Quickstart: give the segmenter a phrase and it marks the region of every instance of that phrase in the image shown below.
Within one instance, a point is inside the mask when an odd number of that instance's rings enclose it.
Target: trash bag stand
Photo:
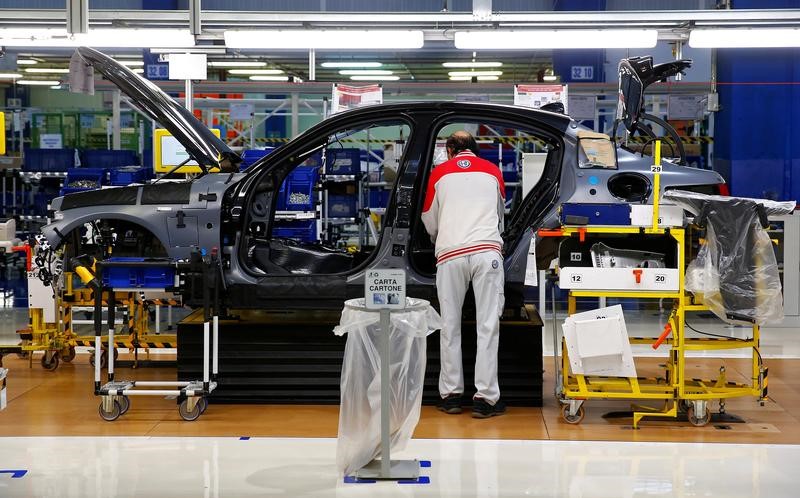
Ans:
[[[418,304],[401,309],[371,309],[350,304],[344,305],[355,310],[380,314],[380,340],[381,400],[381,459],[376,459],[355,472],[353,476],[357,479],[373,479],[396,480],[417,479],[419,475],[419,460],[391,460],[390,404],[391,400],[390,371],[390,348],[391,312],[409,312],[423,309],[430,304],[424,301]]]

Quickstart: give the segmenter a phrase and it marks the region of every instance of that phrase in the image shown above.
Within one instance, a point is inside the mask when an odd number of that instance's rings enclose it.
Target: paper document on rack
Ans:
[[[538,276],[536,256],[536,235],[534,234],[531,238],[526,264],[526,268],[524,285],[534,287],[538,286]]]
[[[567,318],[562,327],[572,374],[612,376],[616,377],[636,377],[636,371],[621,305],[613,306],[575,314]]]

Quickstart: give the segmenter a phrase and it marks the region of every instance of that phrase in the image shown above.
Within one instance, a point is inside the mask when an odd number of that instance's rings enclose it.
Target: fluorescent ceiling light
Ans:
[[[694,29],[690,32],[689,45],[693,48],[769,48],[800,47],[800,28],[743,28],[723,29]]]
[[[224,35],[225,43],[228,48],[248,49],[309,49],[313,48],[328,49],[406,49],[421,48],[425,42],[422,30],[225,30]]]
[[[15,73],[0,73],[0,79],[10,79],[21,78],[23,74]]]
[[[501,71],[452,71],[448,72],[448,76],[455,77],[465,77],[470,78],[476,76],[500,76],[504,73]]]
[[[0,45],[10,47],[70,47],[87,46],[103,48],[108,47],[136,48],[145,47],[170,47],[175,48],[194,46],[194,38],[188,29],[110,28],[93,29],[86,33],[68,34],[65,29],[30,29],[8,28],[0,30]]]
[[[479,81],[495,81],[499,79],[499,76],[478,76],[475,78]],[[472,77],[462,76],[451,76],[449,79],[452,81],[471,81]]]
[[[263,67],[267,65],[267,62],[253,61],[248,61],[227,60],[223,61],[208,61],[208,67],[231,68],[258,67]]]
[[[471,62],[468,61],[464,62],[448,62],[442,63],[442,66],[446,68],[489,68],[502,67],[503,63],[501,62],[479,62],[473,61]]]
[[[396,81],[400,79],[400,76],[384,75],[355,75],[350,77],[351,80],[364,81]]]
[[[60,84],[60,80],[17,80],[16,83],[21,85],[42,86],[54,86]]]
[[[581,29],[559,30],[528,29],[524,30],[493,30],[471,31],[455,31],[454,40],[456,48],[473,50],[556,49],[651,48],[656,46],[658,35],[657,30],[628,29]]]
[[[250,80],[257,81],[281,81],[285,82],[289,80],[288,76],[263,75],[262,75],[254,75],[249,77]]]
[[[38,61],[33,59],[17,59],[17,64],[20,65],[34,65],[38,63]]]
[[[279,75],[284,73],[284,71],[279,69],[231,69],[226,72],[235,75]]]
[[[394,71],[386,70],[364,69],[366,70],[340,70],[338,74],[345,75],[392,75]]]
[[[59,83],[58,85],[54,85],[49,88],[56,90],[60,90],[62,87]]]
[[[557,76],[553,75],[547,75],[543,76],[543,81],[549,81],[547,82],[557,81]]]
[[[144,62],[140,60],[118,60],[116,61],[127,67],[139,67],[144,65]]]
[[[383,64],[380,62],[324,62],[320,65],[325,68],[380,68]]]
[[[144,69],[142,68],[135,68],[131,71],[137,74],[142,74],[144,73]]]
[[[26,68],[24,71],[26,73],[51,74],[69,74],[69,68]]]

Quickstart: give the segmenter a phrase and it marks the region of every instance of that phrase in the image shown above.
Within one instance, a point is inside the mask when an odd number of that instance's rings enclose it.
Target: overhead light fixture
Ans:
[[[526,29],[522,30],[492,30],[470,31],[456,31],[454,35],[455,48],[473,50],[524,50],[547,49],[594,49],[621,48],[651,48],[655,46],[658,38],[657,30],[631,29],[569,29],[559,30]]]
[[[400,79],[400,77],[391,75],[355,75],[350,77],[351,80],[362,81],[396,81]]]
[[[228,48],[241,49],[382,49],[408,49],[421,48],[424,44],[424,36],[422,30],[225,30],[224,35],[225,43]]]
[[[721,28],[719,29],[693,29],[689,36],[689,46],[693,48],[779,48],[800,47],[800,29],[796,28],[735,28],[729,29]]]
[[[144,69],[142,68],[135,68],[131,71],[137,74],[142,74],[144,73]]]
[[[248,61],[227,60],[223,61],[208,61],[208,67],[229,68],[264,67],[268,63],[259,61]]]
[[[21,78],[23,74],[15,73],[0,73],[0,79],[12,79]]]
[[[69,74],[69,68],[25,68],[23,71],[26,73],[47,74]]]
[[[54,90],[58,90],[62,89],[62,87],[59,83],[58,85],[54,85],[50,87],[50,88]]]
[[[16,83],[21,85],[40,86],[54,86],[60,84],[60,80],[17,80]]]
[[[476,76],[477,81],[495,81],[499,79],[499,76]],[[473,77],[461,76],[450,76],[450,81],[471,81]]]
[[[366,70],[340,70],[339,73],[341,75],[392,75],[394,71],[386,70],[364,69]]]
[[[448,76],[453,77],[468,77],[468,78],[480,76],[500,76],[504,73],[501,71],[452,71],[448,72]]]
[[[553,75],[544,75],[543,77],[543,81],[551,82],[556,81],[558,80],[557,76]]]
[[[284,71],[279,69],[228,69],[227,72],[234,75],[279,75],[284,73]]]
[[[34,59],[17,59],[17,65],[33,65],[38,64],[38,61]]]
[[[250,80],[255,81],[280,81],[285,82],[289,80],[288,76],[263,75],[262,75],[254,75],[249,77]]]
[[[503,63],[501,62],[488,62],[467,61],[463,62],[445,62],[441,65],[446,68],[489,68],[502,67]]]
[[[32,29],[6,28],[0,30],[0,45],[8,47],[68,47],[89,46],[102,48],[115,47],[126,48],[169,47],[173,48],[190,47],[194,46],[194,38],[188,29],[144,28],[104,28],[92,29],[87,33],[70,34],[64,29]]]
[[[119,63],[127,67],[137,67],[144,66],[144,61],[138,60],[117,60]]]
[[[320,65],[325,68],[379,68],[384,65],[380,62],[334,62],[330,61],[328,62],[324,62]]]

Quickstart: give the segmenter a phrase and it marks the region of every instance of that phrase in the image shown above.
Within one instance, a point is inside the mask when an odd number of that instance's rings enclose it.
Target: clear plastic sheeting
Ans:
[[[346,301],[339,325],[333,329],[336,335],[347,335],[341,378],[341,397],[337,449],[337,470],[344,475],[350,475],[379,456],[381,440],[381,372],[380,349],[381,344],[380,313],[376,310],[366,310],[363,298]],[[426,364],[426,336],[441,328],[441,318],[426,300],[407,298],[406,309],[391,312],[389,342],[391,391],[390,406],[391,452],[402,450],[410,439],[419,420]]]
[[[706,242],[701,248],[696,258],[687,267],[685,284],[686,290],[702,296],[705,303],[722,320],[734,324],[762,324],[783,320],[783,298],[778,266],[771,239],[765,229],[768,225],[767,216],[787,214],[794,210],[795,202],[781,202],[766,200],[707,195],[682,191],[671,191],[664,196],[695,214],[695,224],[706,228]]]

